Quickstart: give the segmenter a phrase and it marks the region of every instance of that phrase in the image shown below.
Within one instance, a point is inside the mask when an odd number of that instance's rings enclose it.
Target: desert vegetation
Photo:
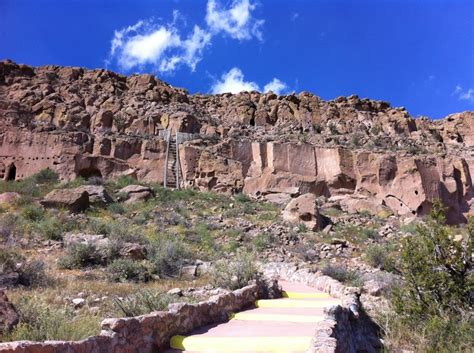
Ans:
[[[241,288],[258,275],[257,263],[269,261],[293,261],[381,299],[384,304],[369,310],[382,329],[386,350],[396,352],[400,347],[418,352],[467,352],[473,343],[472,295],[473,291],[472,261],[474,221],[460,227],[446,226],[443,206],[437,203],[430,217],[404,224],[390,214],[372,215],[366,212],[348,215],[335,205],[320,210],[332,223],[324,230],[311,230],[304,224],[289,224],[281,218],[281,208],[274,204],[253,200],[241,193],[233,196],[192,190],[170,190],[154,184],[148,185],[129,177],[104,181],[100,178],[78,179],[68,183],[61,182],[53,171],[45,170],[20,182],[0,182],[1,191],[18,193],[18,197],[0,207],[0,278],[4,281],[11,280],[7,293],[20,315],[20,323],[12,330],[3,332],[0,341],[29,340],[80,339],[97,333],[102,319],[109,317],[132,316],[165,309],[169,303],[198,301],[220,291]],[[92,204],[82,212],[71,212],[63,208],[43,207],[40,202],[49,191],[56,189],[70,190],[93,185],[101,188],[111,196],[111,201],[103,204]],[[131,202],[121,190],[130,185],[149,187],[152,197]]]

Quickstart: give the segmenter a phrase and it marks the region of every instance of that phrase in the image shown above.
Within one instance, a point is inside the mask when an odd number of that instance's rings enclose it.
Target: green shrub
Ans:
[[[474,328],[472,314],[474,283],[474,261],[472,256],[474,249],[474,222],[470,219],[463,239],[454,236],[450,228],[445,225],[445,209],[439,201],[434,203],[433,209],[426,225],[418,225],[416,235],[404,239],[400,260],[399,269],[404,279],[403,284],[394,290],[392,301],[396,324],[408,331],[421,333],[412,344],[416,347],[416,351],[425,352],[462,352],[465,347],[474,347]]]
[[[129,281],[136,282],[146,282],[150,280],[151,276],[148,268],[141,263],[130,259],[116,259],[108,265],[107,270],[107,276],[109,281],[116,282],[125,282]]]
[[[272,233],[265,232],[258,234],[253,240],[253,244],[255,247],[256,251],[261,251],[271,247],[275,242],[275,238]]]
[[[143,244],[147,243],[147,239],[145,237],[142,232],[142,228],[135,226],[129,221],[119,220],[121,221],[109,221],[107,231],[110,239],[113,240],[115,239],[119,241]]]
[[[59,178],[58,174],[54,171],[48,168],[46,168],[35,174],[31,177],[36,183],[41,184],[53,184],[58,183],[59,179]]]
[[[237,255],[237,260],[232,261],[227,259],[218,260],[214,265],[212,272],[212,282],[214,286],[225,288],[233,290],[246,286],[250,280],[257,279],[258,273],[252,254],[242,252]]]
[[[144,290],[122,298],[114,298],[114,305],[119,315],[123,315],[127,317],[132,317],[147,314],[156,311],[166,310],[169,304],[181,301],[183,300],[178,297],[149,290]]]
[[[86,228],[90,233],[95,234],[107,235],[110,234],[111,230],[111,226],[109,225],[113,222],[111,221],[103,218],[97,217],[90,217],[87,222]]]
[[[365,252],[365,258],[367,263],[372,266],[383,270],[390,271],[394,270],[395,266],[395,261],[393,257],[390,252],[391,250],[389,246],[385,245],[373,245],[368,248]]]
[[[151,259],[155,273],[164,277],[175,277],[179,275],[186,259],[190,257],[190,252],[185,244],[177,239],[164,239],[155,244],[152,249],[152,255]]]
[[[63,233],[69,230],[66,223],[62,223],[58,218],[54,217],[50,217],[42,220],[35,224],[34,228],[42,237],[46,239],[58,241],[62,239]]]
[[[126,212],[126,208],[125,207],[122,203],[115,202],[108,205],[107,209],[113,214],[119,214],[121,215],[125,213]]]
[[[10,249],[6,247],[0,246],[0,273],[6,273],[12,271],[16,269],[16,264],[24,259],[23,258],[16,250]]]
[[[102,260],[100,255],[94,245],[89,244],[85,244],[79,243],[71,246],[68,250],[66,255],[59,259],[58,264],[59,268],[70,269],[75,269],[93,266],[101,264]]]
[[[44,262],[40,260],[34,260],[30,261],[27,261],[20,267],[19,272],[19,283],[24,286],[31,287],[45,287],[50,285],[53,283],[53,279],[47,274],[46,270],[46,266]]]
[[[0,338],[5,341],[29,340],[34,341],[57,340],[79,340],[99,333],[100,327],[100,318],[92,315],[76,315],[72,309],[67,307],[60,309],[53,308],[46,303],[40,300],[35,296],[22,296],[19,301],[14,303],[20,315],[20,324],[15,327],[12,331],[7,333]]]
[[[348,270],[346,266],[340,265],[335,265],[327,264],[320,271],[325,275],[331,277],[343,283],[356,287],[363,287],[363,282],[361,276],[355,271]]]
[[[21,215],[27,220],[29,221],[36,222],[42,219],[43,219],[45,213],[44,208],[35,204],[30,204],[26,206],[21,210]]]
[[[234,195],[234,200],[239,203],[248,203],[252,201],[248,196],[242,193],[239,193]]]
[[[121,189],[127,186],[131,185],[140,184],[136,179],[130,176],[119,176],[115,181],[115,185],[114,185],[117,189]]]

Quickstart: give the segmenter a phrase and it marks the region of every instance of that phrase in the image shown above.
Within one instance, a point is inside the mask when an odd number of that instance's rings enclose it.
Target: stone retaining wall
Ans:
[[[167,348],[171,337],[175,335],[184,335],[199,327],[227,320],[230,313],[241,310],[252,305],[266,290],[264,282],[257,284],[253,284],[231,292],[212,297],[208,300],[195,304],[178,303],[169,305],[169,310],[156,312],[136,317],[126,318],[112,318],[103,320],[101,333],[97,336],[90,337],[81,341],[55,341],[37,342],[23,341],[0,343],[0,353],[130,353],[134,352],[143,353],[159,352]]]
[[[331,277],[312,272],[307,269],[301,269],[297,266],[293,264],[281,263],[271,263],[262,266],[262,271],[267,278],[274,278],[281,279],[297,283],[301,283],[327,293],[336,298],[341,299],[342,304],[337,306],[330,307],[325,310],[327,315],[326,319],[319,323],[313,339],[312,345],[307,353],[355,353],[360,352],[373,353],[380,352],[382,347],[376,331],[376,326],[365,313],[362,308],[359,300],[360,296],[360,292],[358,288],[350,287],[345,286]]]

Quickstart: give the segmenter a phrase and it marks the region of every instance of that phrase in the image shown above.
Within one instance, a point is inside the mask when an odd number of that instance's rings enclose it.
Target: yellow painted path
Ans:
[[[269,300],[257,300],[254,308],[233,314],[228,322],[204,327],[199,329],[187,336],[174,336],[170,343],[171,349],[167,353],[177,352],[196,353],[292,353],[305,352],[309,347],[316,328],[324,318],[324,308],[333,305],[341,304],[338,299],[331,298],[328,294],[319,292],[310,287],[286,282],[281,282],[284,292],[284,298]]]

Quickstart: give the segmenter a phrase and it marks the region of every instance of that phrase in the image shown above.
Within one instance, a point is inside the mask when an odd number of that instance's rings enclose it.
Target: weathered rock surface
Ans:
[[[283,212],[283,219],[292,223],[299,224],[303,224],[310,230],[317,230],[322,228],[326,225],[324,219],[319,213],[316,202],[316,196],[313,194],[305,194],[294,199],[288,204]]]
[[[13,204],[21,198],[21,195],[15,192],[7,192],[0,194],[0,206],[8,206]]]
[[[53,66],[34,67],[3,61],[0,65],[0,126],[2,134],[0,142],[0,178],[7,180],[23,179],[47,167],[56,171],[64,181],[79,177],[114,177],[127,174],[147,182],[163,183],[167,146],[164,136],[164,129],[185,134],[190,141],[181,144],[178,151],[182,185],[223,192],[242,192],[285,205],[291,198],[308,193],[323,197],[348,196],[344,207],[352,212],[367,210],[374,213],[386,207],[396,215],[413,217],[428,213],[434,199],[441,198],[449,208],[449,220],[454,223],[463,222],[473,206],[473,189],[471,176],[474,171],[474,112],[457,113],[438,121],[411,117],[405,109],[392,107],[388,103],[351,96],[325,101],[308,92],[279,96],[272,93],[245,92],[237,94],[191,95],[185,90],[173,87],[150,75],[123,76],[109,71]]]
[[[140,244],[127,242],[118,242],[114,243],[104,235],[98,234],[70,233],[66,233],[63,238],[63,243],[66,249],[78,244],[81,244],[93,246],[103,261],[106,261],[113,246],[121,257],[128,258],[135,260],[142,260],[146,258],[147,250],[145,246]]]
[[[41,202],[44,207],[51,208],[65,208],[72,212],[80,212],[86,210],[90,204],[89,199],[89,195],[87,191],[78,189],[56,189],[47,194]]]
[[[93,205],[96,205],[103,206],[112,202],[113,202],[113,198],[109,195],[104,186],[98,185],[85,185],[74,189],[79,192],[81,191],[85,191],[88,193],[89,197],[89,203]]]
[[[4,291],[0,290],[0,333],[4,332],[13,328],[19,321],[19,316],[14,306],[9,301]]]
[[[145,201],[149,199],[154,195],[153,191],[150,187],[146,186],[138,185],[130,185],[123,188],[118,191],[118,195],[123,195],[125,198],[125,203],[134,203],[140,201]]]

